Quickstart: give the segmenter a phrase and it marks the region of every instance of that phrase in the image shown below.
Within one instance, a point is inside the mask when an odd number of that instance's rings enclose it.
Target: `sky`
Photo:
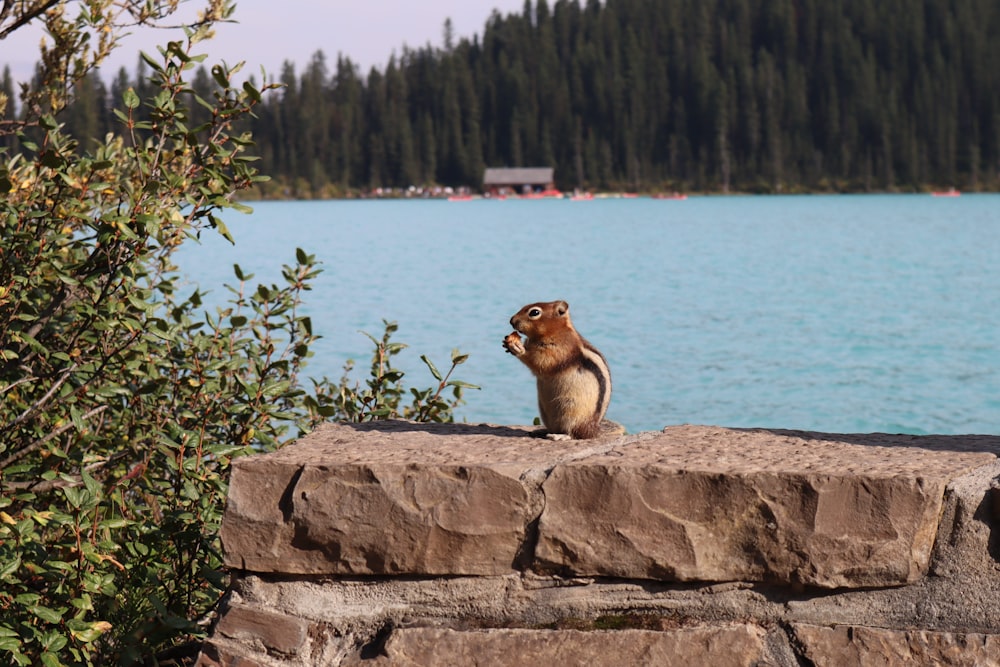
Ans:
[[[300,74],[316,50],[323,50],[331,71],[339,53],[350,57],[365,75],[372,66],[383,68],[394,51],[399,54],[404,43],[412,48],[443,45],[444,21],[451,18],[456,42],[463,37],[481,36],[486,22],[495,8],[503,15],[523,11],[523,0],[238,0],[233,23],[219,26],[216,37],[200,46],[209,56],[208,62],[223,60],[230,65],[246,60],[246,73],[258,74],[262,65],[270,77],[278,78],[284,60],[292,61]],[[28,80],[38,57],[38,43],[44,32],[26,26],[0,41],[0,68],[9,65],[16,80]],[[108,79],[122,66],[133,74],[140,49],[155,53],[156,46],[181,36],[180,32],[151,32],[132,34],[101,70]],[[200,3],[190,0],[189,5],[195,9]]]

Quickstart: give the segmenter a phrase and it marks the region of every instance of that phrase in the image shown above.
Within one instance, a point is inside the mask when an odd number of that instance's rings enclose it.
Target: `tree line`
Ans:
[[[336,196],[383,187],[425,185],[478,186],[486,166],[553,166],[560,188],[776,192],[910,190],[950,186],[976,190],[1000,190],[1000,39],[1000,5],[993,0],[591,0],[526,0],[523,12],[490,16],[480,36],[456,40],[447,21],[441,47],[405,48],[365,74],[344,54],[331,63],[320,49],[300,72],[288,61],[276,79],[284,86],[266,98],[248,124],[256,140],[261,171],[274,177],[263,196]],[[141,67],[132,78],[123,70],[106,86],[97,75],[84,80],[64,118],[74,134],[92,137],[120,129],[107,109],[128,88],[145,86]],[[208,73],[199,70],[191,83],[197,94],[210,97],[214,83]]]

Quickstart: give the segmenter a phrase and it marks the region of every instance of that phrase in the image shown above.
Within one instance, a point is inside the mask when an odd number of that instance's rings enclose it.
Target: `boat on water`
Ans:
[[[949,188],[948,190],[940,191],[932,191],[931,195],[935,197],[956,197],[960,196],[961,192],[954,188]]]
[[[652,195],[652,199],[670,200],[674,200],[678,201],[687,199],[687,195],[685,194],[674,192],[676,193],[659,193]]]
[[[519,196],[520,199],[540,199],[559,198],[563,198],[563,193],[556,189],[550,188],[541,191],[525,193]]]

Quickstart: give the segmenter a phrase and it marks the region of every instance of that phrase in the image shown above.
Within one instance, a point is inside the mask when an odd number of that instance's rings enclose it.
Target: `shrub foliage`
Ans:
[[[122,130],[79,143],[66,133],[59,119],[78,82],[113,48],[124,23],[162,21],[177,5],[169,0],[138,3],[86,2],[72,18],[64,5],[41,1],[17,4],[6,25],[44,20],[50,36],[35,85],[22,91],[23,116],[0,127],[15,148],[0,153],[0,386],[0,661],[21,665],[126,664],[148,660],[158,651],[202,634],[226,585],[217,536],[232,457],[279,447],[325,418],[360,420],[400,416],[423,420],[449,421],[466,385],[425,362],[437,381],[431,389],[406,391],[391,359],[405,346],[390,340],[396,326],[390,322],[376,346],[370,376],[363,385],[346,374],[338,382],[301,380],[315,335],[301,301],[319,270],[317,260],[302,249],[284,270],[282,285],[255,285],[237,266],[228,304],[203,312],[201,291],[183,292],[172,256],[178,246],[212,230],[230,237],[218,213],[226,209],[246,210],[233,196],[262,179],[253,167],[250,136],[235,129],[271,86],[232,82],[237,69],[218,65],[210,69],[216,85],[211,97],[195,95],[184,78],[203,59],[192,51],[233,8],[211,0],[199,22],[153,56],[143,56],[151,74],[144,96],[129,88],[114,111]],[[209,111],[209,120],[196,125],[189,120],[194,105]],[[465,359],[455,351],[451,371]]]

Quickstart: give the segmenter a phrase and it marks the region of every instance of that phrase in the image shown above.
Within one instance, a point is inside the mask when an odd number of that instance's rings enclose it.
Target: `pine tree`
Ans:
[[[441,48],[407,49],[363,78],[349,58],[339,55],[332,79],[319,50],[299,78],[290,62],[279,73],[283,91],[266,99],[252,123],[264,172],[273,174],[292,196],[310,196],[328,191],[415,184],[478,185],[484,166],[554,166],[559,188],[691,188],[772,191],[795,189],[915,189],[945,185],[1000,190],[1000,40],[1000,6],[994,0],[926,0],[916,5],[908,0],[825,2],[818,0],[526,0],[520,12],[490,15],[479,39],[458,38],[450,20],[444,22]],[[82,82],[70,120],[80,134],[102,132],[99,80]],[[147,74],[141,61],[132,80],[121,70],[111,83],[110,96],[117,101],[130,85],[147,95]],[[199,95],[208,92],[206,73],[197,73],[193,85]]]

